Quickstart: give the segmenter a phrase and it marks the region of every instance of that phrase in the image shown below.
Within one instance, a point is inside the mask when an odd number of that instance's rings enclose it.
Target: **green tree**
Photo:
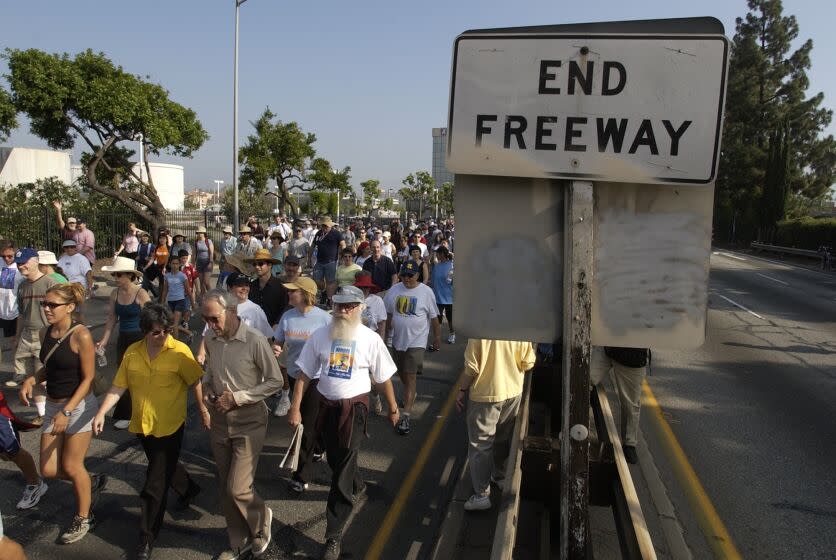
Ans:
[[[239,216],[241,216],[241,225],[245,225],[246,217],[251,216],[265,217],[271,213],[274,207],[274,199],[263,194],[247,188],[239,188]],[[233,216],[233,189],[225,189],[222,194],[222,210],[226,216]]]
[[[730,64],[722,153],[716,187],[716,228],[720,237],[751,237],[757,228],[765,237],[770,237],[776,222],[784,216],[788,198],[792,193],[815,199],[832,184],[836,173],[836,140],[821,134],[831,121],[832,111],[821,107],[824,98],[821,92],[806,98],[809,81],[806,74],[811,65],[812,41],[808,40],[791,53],[791,43],[798,37],[799,29],[795,16],[784,16],[781,0],[749,0],[747,16],[737,19]]]
[[[209,138],[193,111],[171,100],[168,93],[162,86],[148,82],[117,67],[103,54],[87,50],[71,58],[68,54],[50,54],[35,49],[23,50],[9,50],[5,52],[10,72],[7,76],[15,108],[29,117],[32,133],[45,140],[50,147],[57,149],[72,149],[79,138],[83,140],[88,150],[82,160],[87,188],[115,200],[155,226],[165,223],[166,213],[152,180],[147,157],[165,152],[173,156],[189,157]],[[140,176],[135,172],[130,158],[136,154],[133,150],[121,147],[119,143],[136,141],[140,134],[144,137],[143,147],[146,170]]]
[[[417,201],[419,210],[418,215],[419,219],[425,216],[426,203],[432,201],[434,190],[436,186],[431,174],[426,171],[418,171],[408,175],[401,183],[405,186],[398,191],[404,200]]]
[[[17,127],[17,122],[16,117],[17,111],[8,92],[4,89],[0,87],[0,142],[5,141],[8,137],[13,129]]]
[[[361,183],[361,185],[363,196],[363,203],[368,212],[367,216],[370,216],[372,208],[374,207],[374,200],[380,198],[382,191],[379,186],[381,181],[374,179],[369,179]]]
[[[454,184],[451,182],[446,182],[441,185],[438,193],[439,199],[439,205],[442,215],[447,216],[454,214]]]
[[[391,197],[386,197],[383,201],[381,205],[383,209],[383,210],[390,211],[393,209],[394,205],[394,199]]]
[[[290,190],[295,189],[308,192],[318,190],[346,193],[350,190],[350,167],[335,171],[327,160],[316,156],[314,145],[317,137],[312,133],[304,132],[296,122],[283,123],[268,107],[256,121],[251,123],[255,129],[239,152],[239,160],[242,165],[241,176],[241,186],[257,196],[265,194],[268,190],[268,181],[276,181],[280,207],[290,206],[293,217],[298,217],[299,211]]]

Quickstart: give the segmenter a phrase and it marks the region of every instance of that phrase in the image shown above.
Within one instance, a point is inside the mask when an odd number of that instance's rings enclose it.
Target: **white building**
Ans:
[[[55,177],[67,184],[74,184],[81,176],[83,171],[80,165],[71,165],[69,153],[51,150],[9,147],[0,147],[0,187],[13,186],[22,183],[33,183],[38,180]],[[181,210],[184,205],[184,167],[179,165],[150,162],[151,176],[163,206],[169,210]],[[140,165],[136,164],[133,169],[136,174],[140,175]],[[142,168],[142,177],[147,173]]]
[[[70,153],[58,151],[41,149],[6,147],[0,147],[0,186],[14,186],[21,183],[33,183],[41,179],[46,179],[50,177],[56,177],[69,185],[72,181],[70,170]]]

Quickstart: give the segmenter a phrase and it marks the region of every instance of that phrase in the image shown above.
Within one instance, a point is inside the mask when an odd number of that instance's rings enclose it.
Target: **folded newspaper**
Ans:
[[[301,445],[304,428],[301,422],[296,428],[284,456],[279,465],[280,468],[286,468],[293,472],[297,470],[299,458],[299,453]]]

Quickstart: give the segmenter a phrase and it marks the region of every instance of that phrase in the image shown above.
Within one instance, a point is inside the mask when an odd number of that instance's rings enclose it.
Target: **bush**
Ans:
[[[820,219],[806,217],[792,220],[785,220],[778,222],[774,241],[776,245],[812,250],[816,250],[822,245],[836,246],[836,218]]]

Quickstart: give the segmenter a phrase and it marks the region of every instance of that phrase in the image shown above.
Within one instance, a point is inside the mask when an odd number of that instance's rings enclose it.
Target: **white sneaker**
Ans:
[[[465,503],[463,508],[467,511],[473,511],[486,510],[491,508],[491,503],[489,494],[479,495],[481,494],[473,494]]]
[[[31,508],[35,506],[48,489],[48,486],[42,479],[38,485],[27,485],[24,490],[22,498],[17,504],[17,509],[22,510]]]
[[[118,430],[122,430],[127,429],[130,425],[130,420],[119,420],[114,422],[114,428]]]
[[[282,396],[274,411],[274,416],[279,417],[283,417],[287,415],[290,409],[291,405],[287,391],[282,391]]]
[[[447,339],[447,343],[450,344],[454,344],[456,340],[456,336],[455,333],[451,333],[448,337]]]

